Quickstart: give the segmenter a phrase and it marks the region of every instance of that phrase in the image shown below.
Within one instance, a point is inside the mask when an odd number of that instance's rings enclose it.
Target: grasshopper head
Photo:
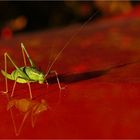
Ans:
[[[39,84],[42,84],[46,82],[44,81],[46,81],[43,73],[40,73],[39,75],[39,79],[38,80]]]

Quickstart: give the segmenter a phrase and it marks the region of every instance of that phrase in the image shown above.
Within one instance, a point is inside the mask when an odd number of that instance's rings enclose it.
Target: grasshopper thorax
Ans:
[[[30,79],[31,80],[37,82],[39,82],[41,84],[45,83],[46,79],[45,81],[45,77],[44,73],[36,69],[36,67],[25,67],[25,72]]]

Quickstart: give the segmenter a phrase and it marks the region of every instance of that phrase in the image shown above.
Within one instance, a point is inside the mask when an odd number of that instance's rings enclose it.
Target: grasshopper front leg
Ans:
[[[65,87],[62,87],[59,80],[58,73],[54,70],[49,72],[51,73],[49,74],[54,74],[56,77],[57,83],[60,91],[59,94],[58,105],[61,100],[61,91],[65,89]]]
[[[54,70],[49,72],[51,73],[49,74],[54,74],[56,77],[56,81],[57,79],[58,86],[60,90],[61,93],[61,90],[65,89],[65,87],[62,87],[59,80],[58,75],[58,73]]]

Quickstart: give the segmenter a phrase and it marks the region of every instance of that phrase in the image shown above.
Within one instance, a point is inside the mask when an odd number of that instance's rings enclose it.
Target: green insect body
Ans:
[[[61,87],[58,77],[58,75],[56,71],[51,71],[51,69],[55,63],[56,61],[64,50],[76,36],[85,26],[97,13],[96,11],[79,29],[77,32],[72,35],[70,39],[66,42],[64,46],[59,52],[48,68],[48,70],[46,74],[44,76],[44,73],[39,71],[35,66],[30,57],[28,53],[23,44],[22,42],[21,45],[23,56],[25,67],[18,67],[7,53],[4,54],[5,60],[5,71],[1,70],[1,71],[5,78],[6,84],[5,83],[6,90],[2,93],[8,93],[8,86],[7,79],[14,80],[15,82],[15,84],[14,84],[11,96],[13,96],[14,91],[16,83],[16,82],[21,83],[27,83],[29,87],[30,97],[32,100],[32,95],[31,91],[30,82],[37,82],[41,84],[45,83],[49,84],[47,82],[47,77],[50,73],[54,73],[56,77],[58,85],[60,90],[62,89],[66,89],[63,87]],[[16,69],[10,74],[7,73],[7,58],[9,59]],[[26,66],[26,64],[25,53],[31,65],[30,67],[28,66]]]
[[[5,78],[5,88],[6,90],[2,92],[4,93],[8,93],[8,84],[7,79],[9,79],[15,81],[15,83],[14,83],[11,95],[11,97],[13,96],[16,84],[17,83],[27,83],[29,88],[30,97],[32,100],[32,95],[30,83],[34,82],[38,82],[40,84],[46,84],[44,83],[48,84],[47,81],[47,77],[50,73],[54,73],[56,77],[58,84],[60,90],[64,88],[62,87],[61,87],[57,74],[57,72],[55,71],[51,71],[51,69],[54,63],[60,54],[60,53],[58,54],[56,58],[52,63],[48,69],[47,73],[45,74],[41,71],[37,69],[35,65],[31,59],[28,53],[23,44],[22,42],[21,44],[22,52],[25,66],[21,67],[18,67],[7,53],[4,54],[5,62],[5,70],[1,70],[1,72]],[[15,68],[15,70],[11,72],[11,74],[10,75],[7,71],[7,58],[8,58]],[[29,61],[31,66],[27,66],[26,62],[25,53]]]
[[[8,57],[11,62],[15,67],[16,69],[10,74],[7,73],[7,71],[1,70],[2,74],[7,78],[11,80],[14,80],[19,83],[37,82],[41,83],[39,84],[45,83],[45,78],[46,76],[42,73],[44,72],[41,72],[38,70],[37,69],[30,57],[28,53],[23,44],[22,42],[21,45],[23,56],[23,57],[25,61],[25,58],[24,53],[26,53],[26,57],[27,55],[29,61],[31,65],[32,66],[28,66],[20,67],[20,68],[16,66],[16,65],[7,53],[5,53],[5,57]],[[24,61],[24,62],[26,66],[26,62]]]
[[[17,70],[15,70],[10,74],[9,74],[3,70],[1,70],[2,74],[6,77],[11,80],[15,80],[14,81],[16,80],[16,82],[21,83],[36,82],[40,83],[41,84],[45,83],[46,82],[45,78],[46,79],[44,74],[42,73],[44,72],[41,72],[34,67],[30,67],[26,66],[28,67],[23,67],[19,68],[20,70],[20,71],[16,69]],[[26,78],[25,76],[26,74]]]
[[[45,74],[42,72],[33,67],[25,67],[25,73],[27,74],[31,81],[39,82],[41,84],[46,83],[46,81]]]

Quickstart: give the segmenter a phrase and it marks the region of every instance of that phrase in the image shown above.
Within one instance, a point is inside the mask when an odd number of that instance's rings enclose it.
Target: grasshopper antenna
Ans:
[[[82,26],[81,24],[81,26],[77,32],[72,35],[72,36],[67,42],[64,46],[56,56],[54,60],[51,64],[50,67],[49,67],[47,72],[45,76],[46,77],[49,73],[52,67],[61,54],[64,50],[70,43],[74,38],[75,36],[79,34],[84,27],[89,23],[90,20],[91,22],[91,18],[92,19],[97,15],[98,11],[97,11],[90,17],[89,18]]]

